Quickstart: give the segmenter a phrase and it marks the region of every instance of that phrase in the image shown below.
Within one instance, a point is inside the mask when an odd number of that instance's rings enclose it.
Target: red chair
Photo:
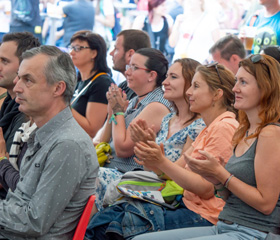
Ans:
[[[83,212],[76,229],[75,232],[74,236],[72,240],[83,240],[84,238],[87,226],[90,219],[91,212],[96,198],[95,195],[91,195],[89,198],[89,199]]]

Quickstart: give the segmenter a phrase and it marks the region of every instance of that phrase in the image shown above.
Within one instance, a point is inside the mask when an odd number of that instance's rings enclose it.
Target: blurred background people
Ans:
[[[170,15],[166,14],[165,0],[148,0],[148,15],[141,15],[137,16],[133,24],[132,28],[142,30],[147,32],[150,38],[152,48],[155,48],[159,50],[166,56],[168,56],[168,52],[166,46],[168,44],[168,40],[169,36],[172,32],[173,20]],[[169,62],[171,62],[171,58],[170,56]]]
[[[6,0],[0,0],[0,34],[0,44],[1,44],[4,34],[8,33],[10,29],[9,25],[10,21],[11,2],[12,1]]]
[[[237,36],[233,35],[228,35],[224,37],[223,37],[216,42],[210,49],[209,52],[212,55],[212,59],[217,62],[223,65],[233,72],[235,74],[236,74],[239,68],[239,63],[242,59],[246,57],[246,52],[243,43]]]
[[[95,0],[94,4],[96,13],[95,18],[95,25],[93,29],[93,31],[101,35],[104,39],[106,43],[108,50],[113,39],[113,34],[112,29],[115,25],[115,10],[113,2],[113,0]]]
[[[259,0],[259,3],[264,7],[259,11],[255,12],[248,20],[246,24],[248,26],[252,26],[257,28],[257,30],[254,39],[252,51],[253,54],[259,53],[265,47],[269,45],[280,45],[280,4],[279,0]],[[245,32],[245,36],[243,31],[240,32],[241,37],[247,37]]]
[[[42,21],[40,16],[39,1],[40,0],[11,0],[11,13],[10,28],[10,32],[25,32],[23,31],[31,32],[34,36],[38,38],[41,43],[42,43]]]
[[[65,17],[63,25],[63,29],[57,32],[56,35],[56,39],[59,39],[62,35],[63,37],[63,43],[64,47],[68,47],[71,38],[74,33],[80,30],[92,30],[94,26],[95,9],[94,8],[91,1],[87,0],[74,0],[76,1],[70,3],[66,5],[62,8],[62,13]]]
[[[178,15],[175,22],[173,27],[172,32],[169,38],[169,42],[171,47],[175,47],[175,51],[173,59],[174,60],[185,57],[192,58],[202,63],[207,59],[208,55],[209,48],[219,39],[219,25],[215,17],[206,11],[205,6],[205,0],[184,0],[183,6],[184,8],[184,14]]]

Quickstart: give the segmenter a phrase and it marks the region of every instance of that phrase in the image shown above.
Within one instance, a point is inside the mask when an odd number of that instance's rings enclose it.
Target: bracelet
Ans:
[[[223,196],[219,196],[218,193],[218,192],[223,191],[226,189],[224,186],[222,188],[218,189],[216,189],[215,185],[214,187],[214,193],[215,197],[219,198],[223,198]]]
[[[124,112],[119,112],[112,114],[112,115],[109,121],[109,123],[110,125],[113,121],[116,126],[117,124],[117,122],[115,117],[118,115],[124,115]]]
[[[234,177],[233,173],[232,175],[231,173],[229,177],[228,177],[223,185],[225,188],[228,188],[229,183],[232,177]]]
[[[7,159],[7,157],[6,156],[2,156],[4,157],[0,157],[0,161],[5,160],[3,159]]]

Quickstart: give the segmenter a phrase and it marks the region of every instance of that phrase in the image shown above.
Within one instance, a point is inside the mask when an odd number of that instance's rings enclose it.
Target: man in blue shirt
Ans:
[[[259,3],[264,6],[263,10],[257,12],[248,20],[247,24],[252,26],[257,27],[257,32],[254,40],[254,44],[253,48],[252,53],[256,54],[260,52],[264,47],[271,45],[280,45],[280,5],[279,0],[259,0]]]

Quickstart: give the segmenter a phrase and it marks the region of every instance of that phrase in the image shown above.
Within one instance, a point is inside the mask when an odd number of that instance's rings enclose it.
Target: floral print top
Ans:
[[[156,139],[156,143],[158,144],[163,143],[164,147],[165,155],[167,158],[173,162],[175,161],[181,156],[182,150],[187,140],[187,137],[189,137],[194,141],[195,139],[201,131],[206,126],[203,120],[200,118],[194,121],[189,125],[174,134],[169,138],[167,139],[168,132],[169,128],[169,123],[172,118],[176,113],[172,112],[174,113],[170,113],[163,118],[161,126],[161,130],[160,130]]]

